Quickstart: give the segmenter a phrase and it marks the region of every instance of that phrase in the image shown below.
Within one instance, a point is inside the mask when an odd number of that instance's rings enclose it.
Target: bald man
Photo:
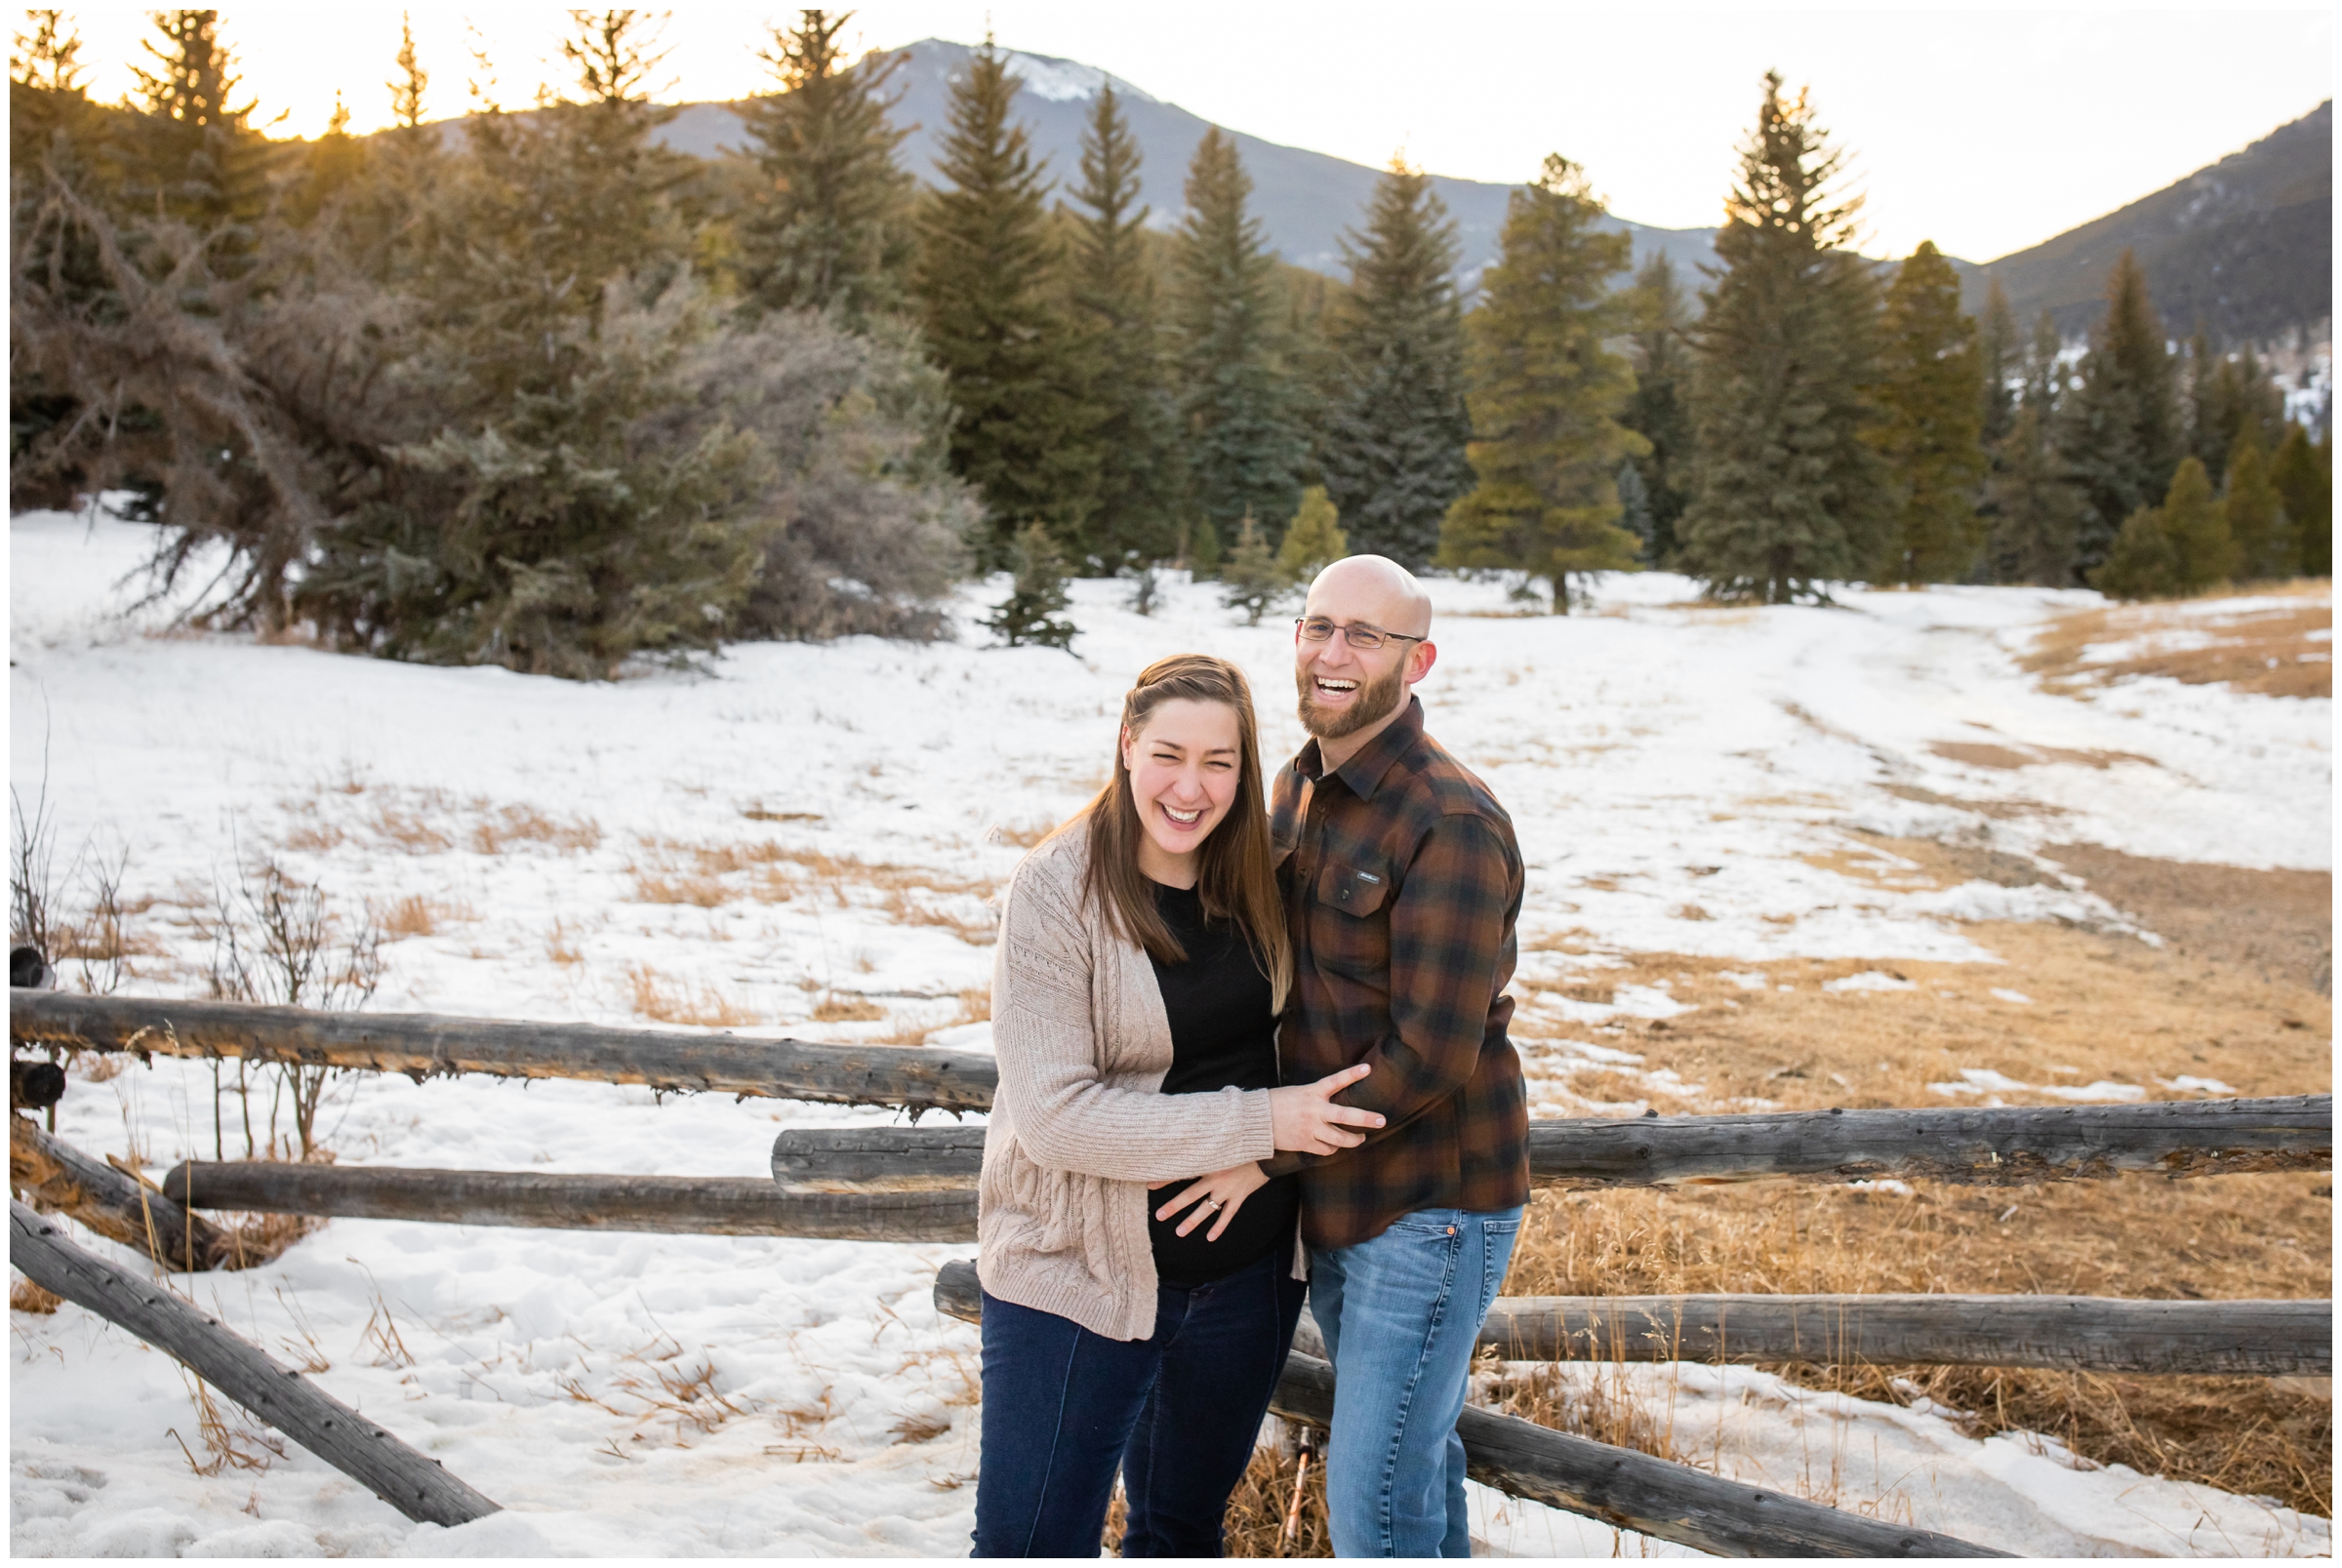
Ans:
[[[1526,1105],[1518,1060],[1507,1036],[1523,869],[1510,820],[1487,787],[1428,735],[1416,687],[1435,665],[1430,599],[1410,573],[1383,556],[1353,556],[1329,565],[1313,582],[1294,639],[1300,716],[1311,738],[1273,784],[1272,832],[1294,947],[1295,981],[1278,1046],[1285,1082],[1304,1082],[1362,1062],[1373,1070],[1338,1098],[1387,1117],[1359,1146],[1325,1156],[1279,1154],[1264,1170],[1302,1173],[1303,1233],[1312,1261],[1311,1303],[1338,1375],[1326,1472],[1334,1549],[1339,1555],[1470,1556],[1463,1447],[1455,1432],[1475,1338],[1505,1273],[1528,1191]]]

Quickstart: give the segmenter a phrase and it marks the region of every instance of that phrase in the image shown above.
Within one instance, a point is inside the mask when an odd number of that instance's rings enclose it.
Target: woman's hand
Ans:
[[[1167,1221],[1192,1203],[1195,1210],[1176,1231],[1184,1237],[1207,1220],[1215,1221],[1205,1239],[1217,1241],[1247,1196],[1269,1181],[1257,1162],[1248,1162],[1196,1179],[1155,1211],[1155,1219]],[[1173,1184],[1166,1182],[1151,1185],[1158,1188]]]
[[[1325,1155],[1363,1143],[1363,1135],[1347,1130],[1353,1127],[1374,1129],[1385,1125],[1385,1117],[1380,1113],[1332,1103],[1330,1096],[1370,1074],[1371,1065],[1361,1063],[1309,1084],[1270,1089],[1274,1149]]]

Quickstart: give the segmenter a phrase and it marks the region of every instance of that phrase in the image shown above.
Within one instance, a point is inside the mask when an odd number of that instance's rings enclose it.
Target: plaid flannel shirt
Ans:
[[[1384,1113],[1388,1123],[1355,1147],[1323,1156],[1280,1152],[1264,1169],[1303,1174],[1303,1236],[1312,1246],[1340,1247],[1370,1239],[1405,1214],[1427,1209],[1502,1210],[1527,1201],[1526,1104],[1520,1065],[1507,1034],[1524,871],[1509,817],[1485,785],[1426,734],[1420,701],[1411,698],[1405,712],[1329,778],[1314,739],[1275,777],[1271,826],[1294,948],[1295,980],[1279,1039],[1283,1082],[1306,1083],[1365,1060],[1375,1070],[1338,1098]]]

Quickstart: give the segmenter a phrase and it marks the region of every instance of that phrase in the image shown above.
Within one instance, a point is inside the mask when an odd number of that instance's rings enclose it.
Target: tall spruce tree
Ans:
[[[1980,438],[1988,453],[1998,447],[2007,436],[2017,415],[2026,352],[2005,292],[1996,276],[1989,284],[1985,305],[1976,325],[1977,355],[1981,380]]]
[[[1931,242],[1924,241],[1901,266],[1886,298],[1882,326],[1881,375],[1875,393],[1884,418],[1873,430],[1874,445],[1889,464],[1894,509],[1877,570],[1881,581],[1914,583],[1960,580],[1970,572],[1987,533],[1976,507],[1987,465],[1981,436],[1986,404],[1975,323],[1959,310],[1960,278]]]
[[[2330,436],[2323,459],[2302,424],[2289,425],[2271,462],[2271,476],[2293,529],[2298,569],[2307,577],[2331,576],[2332,518],[2330,458]]]
[[[1681,563],[1716,594],[1782,603],[1852,576],[1877,558],[1892,503],[1886,467],[1865,437],[1878,416],[1867,390],[1877,377],[1878,301],[1869,264],[1850,250],[1859,198],[1833,195],[1844,155],[1830,146],[1804,93],[1787,100],[1779,73],[1771,73],[1715,247],[1723,268],[1703,296],[1707,306],[1695,335],[1694,420],[1699,449],[1695,495],[1683,517]]]
[[[2061,358],[2063,345],[2052,316],[2043,311],[2025,359],[2023,391],[2006,435],[1995,450],[1993,471],[1988,480],[1992,532],[1988,550],[1994,581],[2065,587],[2073,583],[2076,540],[2083,503],[2057,441],[2063,424],[2059,414],[2067,377]]]
[[[1252,185],[1232,140],[1215,126],[1198,141],[1184,186],[1188,212],[1172,243],[1176,290],[1173,322],[1177,347],[1184,435],[1193,512],[1225,541],[1237,537],[1244,515],[1281,520],[1295,511],[1305,452],[1281,362],[1272,261],[1248,205]]]
[[[1426,175],[1395,158],[1374,187],[1363,232],[1342,237],[1353,287],[1335,308],[1331,342],[1339,358],[1340,388],[1318,452],[1327,494],[1347,523],[1345,531],[1358,552],[1383,554],[1414,570],[1427,566],[1438,548],[1440,527],[1449,507],[1474,482],[1464,451],[1472,433],[1464,396],[1464,331],[1452,274],[1459,252],[1455,226]]]
[[[1599,228],[1604,212],[1580,168],[1557,154],[1548,156],[1538,181],[1511,195],[1497,263],[1482,275],[1483,302],[1467,321],[1474,440],[1467,451],[1477,482],[1449,511],[1438,559],[1448,566],[1510,568],[1549,583],[1555,610],[1568,613],[1571,577],[1634,568],[1641,541],[1616,524],[1621,511],[1615,477],[1622,461],[1646,451],[1648,443],[1618,421],[1634,389],[1634,370],[1604,343],[1632,324],[1631,303],[1609,282],[1632,261],[1631,238]]]
[[[222,33],[218,11],[177,10],[150,14],[156,37],[141,41],[149,63],[132,63],[137,106],[143,111],[133,134],[112,149],[119,161],[118,185],[126,205],[178,219],[210,237],[210,256],[223,270],[236,271],[258,244],[258,225],[270,201],[270,178],[284,155],[250,121],[257,100],[236,102],[242,78]]]
[[[1635,329],[1631,342],[1636,388],[1619,422],[1647,440],[1650,451],[1634,459],[1647,521],[1643,558],[1654,567],[1672,565],[1677,550],[1679,522],[1688,498],[1696,445],[1689,404],[1691,351],[1687,334],[1692,320],[1689,302],[1668,256],[1655,251],[1636,273],[1634,289]]]
[[[982,490],[989,522],[987,537],[977,542],[978,563],[988,571],[1007,565],[1012,538],[1029,522],[1042,521],[1061,543],[1079,538],[1095,503],[1097,462],[1080,394],[1079,364],[1073,334],[1057,304],[1061,255],[1044,210],[1048,186],[1025,127],[1011,118],[1019,82],[989,36],[949,89],[949,117],[938,167],[946,182],[926,203],[914,283],[931,355],[946,374],[958,417],[949,437],[954,472]]]
[[[2069,401],[2067,426],[2061,437],[2087,506],[2077,541],[2076,572],[2084,578],[2104,561],[2118,532],[2133,513],[2153,505],[2167,488],[2184,450],[2171,357],[2141,268],[2126,249],[2108,276],[2106,312],[2093,330],[2090,344],[2079,367],[2081,383]]]
[[[391,96],[394,127],[411,132],[420,130],[424,123],[424,99],[430,76],[421,63],[408,14],[402,12],[400,47],[393,60],[399,73],[385,84]]]
[[[2271,581],[2290,578],[2299,571],[2299,544],[2270,472],[2270,461],[2253,428],[2241,430],[2226,463],[2226,484],[2221,505],[2223,519],[2236,550],[2235,574],[2241,581]]]
[[[1999,513],[1996,483],[2004,471],[2005,448],[2018,409],[2025,351],[2004,291],[1997,278],[1990,279],[1985,304],[1977,320],[1977,346],[1983,403],[1979,431],[1987,467],[1977,505],[1979,522],[1989,542],[1997,533]],[[1996,580],[1997,562],[1988,549],[1985,565],[1988,581]]]
[[[764,181],[739,226],[739,270],[744,291],[756,308],[835,311],[847,327],[861,331],[876,313],[901,309],[911,246],[909,216],[916,181],[894,162],[896,149],[907,133],[890,124],[888,87],[907,56],[871,55],[850,65],[838,36],[853,14],[807,8],[794,27],[776,27],[760,55],[777,77],[779,92],[751,99],[742,118]]]
[[[1151,209],[1139,204],[1141,152],[1110,83],[1099,89],[1081,145],[1081,183],[1070,192],[1073,208],[1070,272],[1072,313],[1097,462],[1096,508],[1079,544],[1098,568],[1145,571],[1176,554],[1182,480],[1176,408],[1165,365],[1155,283],[1145,230]]]

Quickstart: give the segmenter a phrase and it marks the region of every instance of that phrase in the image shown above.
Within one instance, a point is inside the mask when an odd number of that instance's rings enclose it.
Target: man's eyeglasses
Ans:
[[[1300,635],[1305,640],[1314,643],[1328,642],[1337,632],[1342,634],[1351,649],[1357,652],[1368,652],[1378,649],[1387,641],[1426,641],[1426,637],[1392,632],[1364,623],[1341,625],[1324,617],[1306,617],[1295,620]]]

